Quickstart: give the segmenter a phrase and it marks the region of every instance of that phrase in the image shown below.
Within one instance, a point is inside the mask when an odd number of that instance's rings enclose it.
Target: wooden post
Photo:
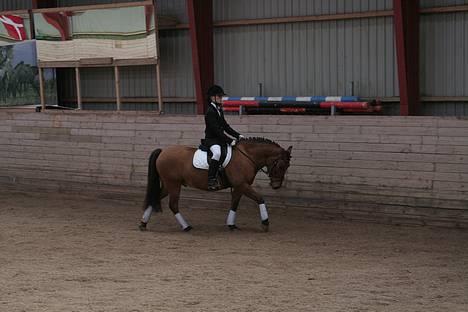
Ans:
[[[160,66],[160,61],[158,58],[158,61],[156,65],[156,74],[157,84],[158,102],[158,107],[159,113],[161,113],[163,112],[163,108],[162,89],[161,85]]]
[[[163,107],[162,88],[161,83],[160,62],[159,40],[158,31],[159,30],[158,23],[159,23],[157,15],[157,6],[156,1],[158,0],[153,0],[154,21],[155,31],[156,56],[157,63],[156,64],[156,79],[158,98],[158,107],[159,113],[163,113]]]
[[[79,67],[75,67],[76,88],[77,96],[78,109],[82,110],[82,105],[81,88],[80,75],[80,71]]]
[[[117,111],[119,111],[121,110],[121,106],[120,87],[120,79],[119,68],[118,66],[114,66],[115,78],[115,87],[116,97]]]
[[[45,98],[44,81],[43,72],[43,68],[39,66],[38,67],[39,84],[40,88],[40,99],[42,110],[42,112],[44,112],[46,108]]]

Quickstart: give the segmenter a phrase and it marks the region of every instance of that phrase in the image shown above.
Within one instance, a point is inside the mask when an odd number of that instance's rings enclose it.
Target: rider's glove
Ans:
[[[235,146],[237,142],[234,138],[231,143],[231,146]]]

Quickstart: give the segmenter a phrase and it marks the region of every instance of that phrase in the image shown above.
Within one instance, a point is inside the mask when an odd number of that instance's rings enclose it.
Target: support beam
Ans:
[[[197,109],[197,114],[204,114],[206,109],[206,102],[205,95],[207,90],[214,81],[214,63],[213,40],[213,0],[187,0],[187,7],[189,19],[189,27],[192,51],[192,60],[196,93]]]
[[[404,116],[413,115],[421,115],[421,111],[419,87],[419,0],[394,0],[394,18],[397,58],[398,62],[398,71],[400,95],[400,115]]]
[[[356,19],[365,19],[383,17],[393,17],[394,13],[393,10],[380,10],[378,11],[361,12],[319,15],[307,15],[256,19],[245,19],[222,21],[215,21],[213,24],[214,28],[246,26],[269,25],[274,25],[298,23],[305,23],[331,21],[340,21]],[[425,8],[421,8],[418,12],[422,15],[447,13],[468,12],[468,5],[455,5],[453,6],[442,6]],[[189,25],[184,23],[161,25],[160,30],[166,30],[189,29]]]

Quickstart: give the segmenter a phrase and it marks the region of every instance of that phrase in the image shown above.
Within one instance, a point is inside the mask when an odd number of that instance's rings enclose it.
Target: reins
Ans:
[[[259,170],[261,171],[267,175],[269,176],[269,175],[268,171],[265,171],[262,166],[258,169],[257,170],[258,166],[252,158],[245,153],[239,148],[238,149],[236,145],[234,148],[235,148],[248,159],[251,161],[254,166],[254,167],[257,173]]]

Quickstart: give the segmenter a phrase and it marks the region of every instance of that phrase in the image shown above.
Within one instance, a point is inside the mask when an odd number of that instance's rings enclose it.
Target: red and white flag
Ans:
[[[21,16],[13,15],[0,15],[0,21],[6,29],[7,30],[9,35],[13,40],[20,41],[27,40],[26,31],[24,25],[24,20]]]

